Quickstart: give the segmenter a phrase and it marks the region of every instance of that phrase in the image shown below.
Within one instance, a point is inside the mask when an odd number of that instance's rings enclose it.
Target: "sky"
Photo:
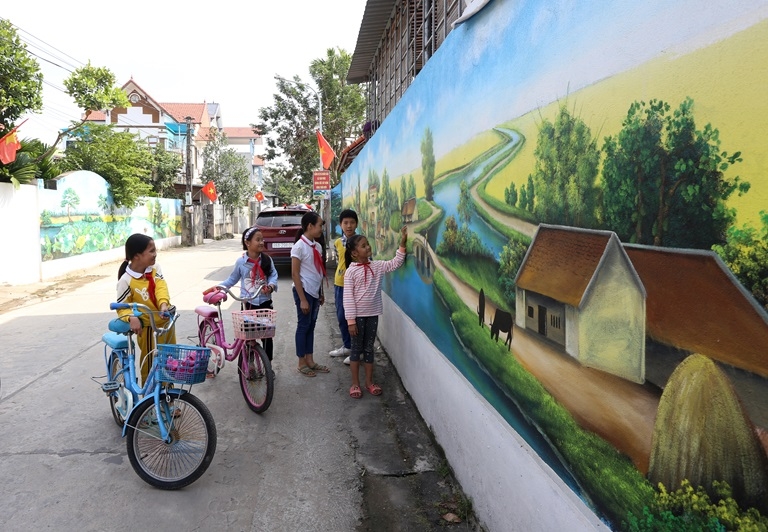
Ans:
[[[109,68],[116,75],[116,85],[121,86],[132,77],[157,102],[178,103],[216,102],[220,104],[224,127],[245,127],[258,120],[258,109],[272,105],[276,86],[274,76],[310,80],[308,68],[312,60],[325,57],[327,48],[341,48],[353,54],[367,0],[259,0],[253,1],[225,0],[209,3],[168,0],[117,2],[82,0],[76,3],[47,0],[35,0],[28,2],[2,1],[0,16],[13,24],[29,51],[45,59],[37,59],[44,77],[43,113],[26,115],[30,118],[19,130],[20,138],[38,138],[49,145],[54,141],[59,129],[78,119],[82,113],[66,93],[63,82],[74,70],[90,61],[93,66]]]

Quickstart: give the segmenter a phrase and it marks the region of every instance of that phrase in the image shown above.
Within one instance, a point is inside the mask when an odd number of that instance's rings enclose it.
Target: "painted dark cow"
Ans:
[[[491,326],[491,338],[498,341],[499,333],[504,332],[508,334],[504,344],[508,346],[508,351],[511,347],[513,318],[510,312],[497,309]]]

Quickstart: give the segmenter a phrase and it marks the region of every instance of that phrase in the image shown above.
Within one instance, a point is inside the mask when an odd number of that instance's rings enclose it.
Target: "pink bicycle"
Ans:
[[[269,358],[259,340],[274,337],[276,328],[275,317],[277,312],[271,309],[237,310],[232,312],[235,340],[231,344],[227,342],[221,304],[226,301],[228,294],[238,301],[247,302],[257,297],[263,286],[262,284],[251,298],[242,299],[226,288],[220,286],[204,293],[203,299],[208,305],[200,305],[194,310],[198,316],[198,334],[199,346],[211,348],[211,354],[209,360],[209,376],[216,376],[224,366],[224,362],[238,359],[238,372],[241,391],[248,407],[256,413],[262,413],[267,410],[272,401],[274,389],[274,375]]]

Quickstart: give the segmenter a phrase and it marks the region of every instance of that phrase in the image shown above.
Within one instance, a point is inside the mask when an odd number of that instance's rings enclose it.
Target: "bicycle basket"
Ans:
[[[276,311],[271,309],[257,309],[253,310],[232,311],[235,338],[245,340],[268,338],[274,337],[276,328],[275,319]]]
[[[197,384],[205,381],[208,363],[211,352],[210,348],[186,345],[166,344],[158,344],[156,357],[157,363],[157,377],[159,381],[180,384]]]

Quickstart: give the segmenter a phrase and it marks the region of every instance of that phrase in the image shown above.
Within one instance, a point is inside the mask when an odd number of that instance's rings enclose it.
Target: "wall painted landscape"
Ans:
[[[87,171],[77,171],[65,175],[56,180],[57,190],[44,189],[40,191],[40,225],[41,257],[43,262],[123,247],[128,236],[134,233],[146,234],[157,240],[181,235],[181,200],[159,198],[144,198],[143,204],[133,209],[117,209],[111,199],[107,182],[100,175]]]
[[[452,32],[344,175],[334,210],[354,208],[378,258],[393,256],[401,223],[409,225],[409,260],[384,280],[387,293],[553,471],[614,530],[748,529],[748,525],[767,526],[768,504],[768,195],[768,1],[518,2],[495,0]]]

